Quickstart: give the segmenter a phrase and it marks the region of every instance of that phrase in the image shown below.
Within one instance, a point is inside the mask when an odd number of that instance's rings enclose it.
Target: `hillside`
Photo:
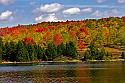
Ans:
[[[122,17],[113,17],[97,19],[88,19],[79,21],[75,21],[57,22],[42,22],[37,24],[25,25],[20,25],[12,27],[10,27],[0,28],[0,37],[1,37],[4,44],[6,44],[6,42],[14,42],[16,45],[19,41],[26,42],[26,44],[30,43],[33,44],[38,45],[43,48],[47,48],[49,43],[53,42],[56,46],[60,45],[61,43],[65,44],[70,41],[73,42],[77,50],[82,50],[87,49],[87,46],[89,46],[91,42],[94,42],[95,46],[99,48],[103,46],[108,47],[113,46],[115,45],[116,47],[120,46],[124,47],[125,43],[125,18],[124,16]],[[122,50],[124,50],[123,48]]]

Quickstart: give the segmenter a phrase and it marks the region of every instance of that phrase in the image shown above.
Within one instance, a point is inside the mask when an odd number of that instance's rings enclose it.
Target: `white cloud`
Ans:
[[[119,0],[116,2],[121,3],[125,3],[125,0]]]
[[[40,16],[35,18],[35,22],[39,23],[40,22],[43,20],[43,16]]]
[[[3,21],[8,19],[12,19],[13,17],[12,16],[13,12],[7,10],[7,11],[1,13],[0,16],[0,21]]]
[[[79,14],[81,10],[79,8],[73,7],[75,8],[70,8],[66,10],[63,11],[63,14]]]
[[[107,0],[97,0],[98,3],[102,3],[106,1]]]
[[[103,12],[98,10],[97,10],[93,13],[92,14],[93,16],[98,17],[103,17],[116,16],[120,14],[122,12],[115,9],[112,10],[104,11]]]
[[[35,9],[31,12],[35,13],[40,12],[51,13],[59,11],[62,7],[62,5],[58,3],[54,3],[50,4],[47,4],[38,8]]]
[[[37,3],[35,2],[30,2],[30,5],[35,5]]]
[[[8,5],[16,1],[17,0],[0,0],[0,4],[1,3],[5,5]]]
[[[92,12],[93,11],[92,8],[84,8],[86,9],[82,9],[82,12],[88,13],[86,12]]]
[[[92,14],[93,16],[100,17],[102,16],[102,12],[98,10],[97,10],[93,13]]]
[[[62,21],[60,20],[56,17],[55,13],[51,13],[53,14],[49,14],[45,17],[42,15],[38,17],[35,18],[35,22],[38,22],[36,23],[44,21],[49,22],[47,21],[53,22]]]

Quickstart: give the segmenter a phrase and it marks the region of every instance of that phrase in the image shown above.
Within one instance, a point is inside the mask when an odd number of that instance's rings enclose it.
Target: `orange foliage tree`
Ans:
[[[55,34],[53,40],[54,44],[57,46],[62,43],[63,39],[61,35],[62,34]]]
[[[27,43],[25,44],[31,43],[29,44],[34,44],[33,38],[30,36],[29,37],[25,37],[22,41],[23,42]]]
[[[81,50],[85,48],[85,45],[83,41],[81,39],[78,44],[78,45]]]

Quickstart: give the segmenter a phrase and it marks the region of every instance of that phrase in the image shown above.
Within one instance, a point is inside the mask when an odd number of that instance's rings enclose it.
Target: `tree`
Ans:
[[[22,48],[18,51],[18,53],[16,57],[16,61],[19,62],[25,62],[31,60],[29,58],[29,54],[26,48],[24,47]]]
[[[81,39],[79,43],[78,44],[78,45],[81,50],[85,48],[85,45],[83,41]]]
[[[26,46],[26,47],[28,51],[30,60],[32,61],[37,60],[37,55],[36,51],[34,47],[31,43],[28,43]]]
[[[106,57],[106,53],[104,48],[102,47],[100,52],[99,55],[98,59],[101,60],[102,60],[105,55]]]
[[[125,59],[125,52],[122,52],[121,57],[122,55],[122,59]]]
[[[3,60],[8,61],[9,61],[10,57],[9,55],[10,51],[9,53],[10,48],[9,50],[10,47],[8,42],[7,41],[3,47]]]
[[[0,39],[0,64],[2,62],[2,58],[3,52],[3,42],[1,36]]]
[[[85,50],[84,56],[84,60],[92,59],[91,58],[91,56],[89,50],[87,50],[86,52]]]
[[[77,57],[78,54],[74,44],[72,44],[74,43],[70,41],[69,43],[66,43],[66,48],[65,53],[66,51],[66,56],[69,56],[74,58]]]
[[[0,48],[3,48],[3,42],[1,36],[0,39]]]
[[[37,55],[37,59],[43,60],[47,60],[47,55],[46,57],[45,49],[38,45],[34,45],[34,47],[36,51]]]
[[[97,57],[94,57],[98,55],[98,48],[96,47],[94,42],[92,41],[89,47],[90,51],[91,59],[95,59]]]
[[[52,42],[48,44],[48,48],[46,50],[46,54],[48,58],[48,60],[53,60],[57,55],[57,48],[54,43],[53,44]]]
[[[62,34],[58,34],[54,35],[54,36],[53,40],[55,45],[57,46],[62,43],[63,39],[61,35]]]
[[[8,50],[10,58],[9,61],[16,61],[16,50],[17,52],[16,47],[13,41],[12,40],[9,44],[9,52]]]
[[[104,48],[103,47],[99,50],[97,46],[95,46],[95,42],[92,41],[90,45],[88,50],[84,53],[84,58],[85,60],[89,59],[102,60],[105,55],[106,57],[106,53]]]
[[[2,61],[2,48],[0,48],[0,64]]]
[[[65,55],[65,47],[63,43],[61,43],[61,44],[57,46],[57,51],[58,55]]]

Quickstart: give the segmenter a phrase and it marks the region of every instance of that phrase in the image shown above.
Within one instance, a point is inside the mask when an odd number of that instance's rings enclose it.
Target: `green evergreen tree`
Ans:
[[[30,60],[32,61],[37,60],[37,54],[35,49],[33,45],[29,43],[30,44],[26,45],[26,47],[28,51]]]
[[[47,60],[47,55],[46,57],[45,49],[38,45],[35,45],[35,49],[37,54],[37,59],[43,60]]]
[[[125,52],[123,51],[121,55],[122,59],[125,59]]]
[[[9,61],[10,58],[9,53],[9,49],[10,47],[8,42],[7,41],[3,47],[3,57],[2,55],[3,59],[3,60],[8,61]]]
[[[67,56],[73,57],[73,58],[77,57],[78,54],[74,44],[72,44],[74,43],[70,41],[69,43],[66,43],[66,50],[65,51]]]
[[[48,58],[48,60],[53,60],[57,55],[57,48],[55,44],[51,42],[51,43],[48,44],[48,48],[46,50],[46,54]]]
[[[89,50],[86,50],[84,54],[84,60],[88,60],[92,58],[91,57]]]
[[[31,60],[29,58],[29,54],[26,48],[24,47],[20,49],[17,54],[16,59],[17,62],[25,62]]]
[[[84,55],[86,56],[83,58],[88,59],[101,60],[102,60],[105,55],[106,57],[106,53],[104,48],[102,46],[100,50],[98,50],[98,48],[93,41],[92,41],[89,47],[89,50],[86,51]]]
[[[95,59],[96,57],[94,56],[98,55],[98,48],[96,47],[94,42],[91,42],[91,43],[89,47],[90,51],[91,59]]]
[[[102,47],[100,52],[99,55],[98,59],[100,60],[104,59],[103,58],[106,54],[105,49]]]
[[[57,51],[58,55],[65,55],[65,47],[63,43],[61,43],[61,44],[57,46]]]
[[[3,42],[1,36],[0,39],[0,48],[3,48]]]
[[[0,64],[2,62],[3,52],[3,42],[1,36],[0,38]]]
[[[9,46],[9,54],[10,58],[9,61],[13,61],[12,62],[16,60],[16,47],[13,41],[12,40],[9,44],[10,48]]]
[[[0,48],[0,64],[2,61],[2,55],[3,51],[2,53],[2,48]]]

